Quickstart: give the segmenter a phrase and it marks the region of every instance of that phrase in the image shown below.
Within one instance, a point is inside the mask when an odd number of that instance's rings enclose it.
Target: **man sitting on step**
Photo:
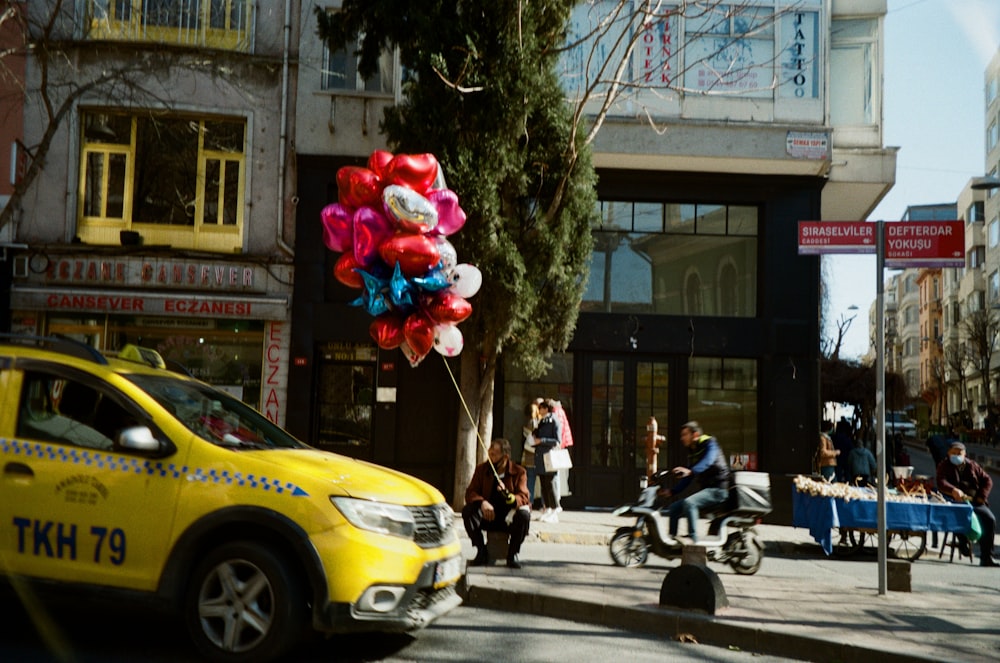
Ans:
[[[488,549],[484,537],[484,531],[500,531],[509,533],[509,543],[506,563],[509,568],[521,569],[519,554],[521,545],[527,535],[530,523],[530,499],[527,487],[526,469],[511,460],[511,447],[508,440],[500,438],[492,441],[488,451],[488,461],[477,466],[467,489],[462,515],[466,531],[477,552],[471,566],[482,566],[489,563]]]

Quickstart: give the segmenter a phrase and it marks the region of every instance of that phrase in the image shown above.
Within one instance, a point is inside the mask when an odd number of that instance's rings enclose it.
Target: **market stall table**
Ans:
[[[840,498],[810,495],[793,488],[793,526],[806,528],[828,556],[833,550],[833,528],[877,530],[877,500],[859,499],[844,500]],[[886,500],[886,532],[951,532],[965,534],[970,531],[973,509],[968,503],[908,502]]]

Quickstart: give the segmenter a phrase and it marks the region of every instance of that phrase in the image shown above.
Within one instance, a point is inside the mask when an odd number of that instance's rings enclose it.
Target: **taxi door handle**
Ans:
[[[22,475],[30,477],[33,477],[34,473],[28,465],[18,462],[9,462],[4,467],[4,475]]]

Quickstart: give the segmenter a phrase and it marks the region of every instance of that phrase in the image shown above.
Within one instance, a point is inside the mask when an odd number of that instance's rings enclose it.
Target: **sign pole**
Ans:
[[[876,309],[877,313],[876,328],[876,415],[878,423],[876,449],[878,478],[877,485],[878,572],[878,595],[885,595],[887,591],[887,527],[886,508],[885,407],[885,386],[884,271],[885,256],[884,243],[884,222],[880,220],[876,222],[876,253],[877,257],[876,274],[877,285]]]

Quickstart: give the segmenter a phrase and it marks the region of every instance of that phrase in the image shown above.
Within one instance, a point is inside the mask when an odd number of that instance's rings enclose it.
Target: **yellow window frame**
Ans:
[[[131,136],[128,144],[112,144],[89,140],[81,132],[81,154],[78,193],[77,234],[83,242],[102,245],[116,245],[120,243],[120,230],[133,230],[139,232],[145,244],[170,245],[174,247],[223,252],[238,252],[242,250],[245,215],[246,159],[246,136],[244,123],[244,144],[242,152],[206,149],[204,144],[205,128],[206,118],[198,119],[198,160],[194,222],[192,226],[133,222],[133,185],[134,187],[137,135],[137,118],[132,115],[130,125]],[[125,154],[125,165],[122,218],[106,216],[109,193],[109,157],[113,154]],[[101,174],[101,215],[84,215],[88,170],[88,157],[94,154],[102,154],[106,164]],[[211,221],[205,220],[207,188],[207,166],[210,161],[218,161],[220,182],[216,194],[216,217]],[[225,174],[230,167],[237,167],[237,190],[232,198],[235,202],[235,223],[223,224],[226,196]]]
[[[130,9],[128,17],[124,19],[118,17],[114,0],[107,0],[107,10],[98,12],[95,0],[88,0],[90,23],[89,38],[118,41],[139,41],[200,46],[225,50],[246,52],[250,50],[250,33],[254,8],[253,0],[244,0],[245,20],[242,29],[232,26],[232,11],[235,0],[225,0],[225,28],[214,28],[210,26],[211,0],[197,0],[201,28],[185,28],[181,26],[148,26],[143,19],[143,0],[131,0],[129,4]]]

